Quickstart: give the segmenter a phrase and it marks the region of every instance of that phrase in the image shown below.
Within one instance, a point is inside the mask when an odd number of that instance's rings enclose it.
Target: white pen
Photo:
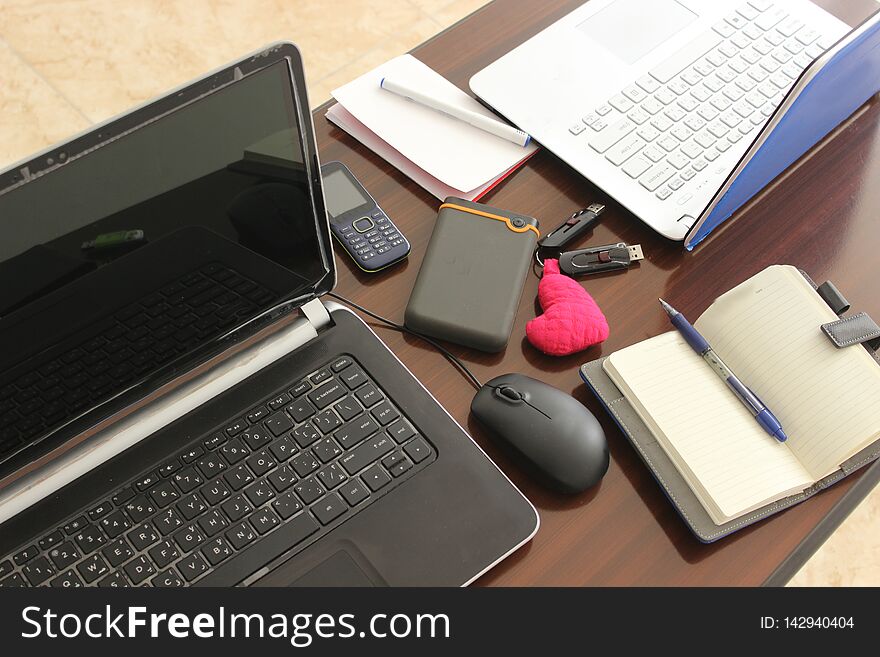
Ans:
[[[426,95],[425,93],[411,87],[407,84],[384,76],[380,82],[380,87],[407,99],[440,112],[475,127],[524,147],[530,143],[531,138],[527,133],[495,119],[473,111],[448,104],[446,101]]]

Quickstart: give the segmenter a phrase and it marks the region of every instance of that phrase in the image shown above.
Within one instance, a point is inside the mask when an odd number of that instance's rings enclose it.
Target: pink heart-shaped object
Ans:
[[[539,284],[538,297],[543,313],[526,324],[527,338],[532,345],[546,354],[560,356],[569,355],[606,340],[609,334],[609,328],[606,318],[590,294],[576,281],[560,273],[557,259],[547,259],[544,264],[543,276]]]

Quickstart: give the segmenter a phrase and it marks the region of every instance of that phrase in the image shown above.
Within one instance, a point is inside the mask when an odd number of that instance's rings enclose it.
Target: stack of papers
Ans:
[[[451,195],[470,200],[478,199],[534,154],[538,148],[533,144],[522,147],[463,122],[384,90],[379,86],[383,77],[389,76],[450,103],[497,119],[493,113],[427,66],[410,55],[404,55],[391,60],[331,93],[338,102],[328,109],[326,118],[382,157],[441,201]]]

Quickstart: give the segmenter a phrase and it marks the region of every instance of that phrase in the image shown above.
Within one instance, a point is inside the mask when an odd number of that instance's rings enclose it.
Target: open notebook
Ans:
[[[837,349],[819,327],[838,318],[796,268],[789,266],[771,266],[718,298],[694,324],[730,368],[762,399],[778,418],[789,438],[784,444],[773,440],[709,367],[674,330],[611,354],[602,365],[604,370],[643,421],[715,523],[720,525],[768,504],[804,490],[840,468],[841,464],[880,437],[880,367],[863,347]]]

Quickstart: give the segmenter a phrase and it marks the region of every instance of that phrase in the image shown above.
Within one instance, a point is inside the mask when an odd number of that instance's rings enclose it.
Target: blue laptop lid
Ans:
[[[844,44],[816,74],[801,91],[788,110],[758,149],[752,147],[743,157],[749,162],[729,183],[722,186],[704,214],[685,238],[685,246],[689,251],[790,165],[855,111],[880,89],[880,12],[876,12],[843,38]],[[764,136],[773,118],[757,137],[755,144]],[[789,93],[796,93],[798,88],[796,83]],[[809,73],[816,62],[801,74]]]

